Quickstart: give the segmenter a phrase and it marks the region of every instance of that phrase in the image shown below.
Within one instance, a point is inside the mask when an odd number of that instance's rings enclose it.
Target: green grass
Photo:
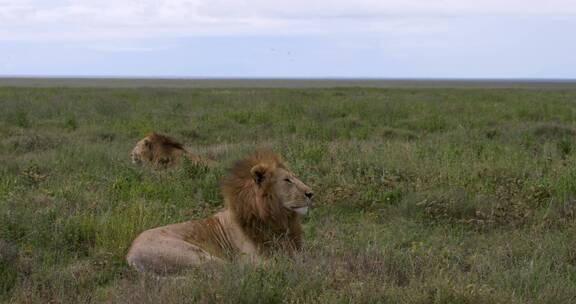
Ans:
[[[418,89],[336,88],[332,89],[0,88],[0,301],[16,303],[78,303],[89,302],[144,303],[218,302],[229,303],[565,303],[576,302],[576,91],[491,89]],[[180,278],[156,280],[140,276],[128,267],[124,258],[131,241],[144,229],[210,215],[222,207],[219,182],[226,173],[225,168],[198,168],[188,163],[179,168],[161,171],[131,166],[129,153],[135,142],[150,130],[170,134],[201,155],[215,155],[226,167],[259,147],[271,147],[288,161],[293,171],[315,191],[315,206],[304,220],[306,250],[293,262],[280,255],[262,267],[239,262],[201,267]]]

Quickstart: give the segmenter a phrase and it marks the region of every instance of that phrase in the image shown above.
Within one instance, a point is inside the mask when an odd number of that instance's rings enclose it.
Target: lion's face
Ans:
[[[148,138],[143,138],[145,139],[140,140],[133,149],[130,155],[133,163],[138,165],[142,165],[143,160],[152,160],[153,156],[153,153],[151,147],[151,143]]]
[[[307,213],[308,209],[311,204],[311,200],[313,193],[310,188],[300,180],[291,172],[281,168],[278,168],[275,173],[273,178],[274,186],[274,190],[283,206],[286,208],[303,215]]]
[[[251,169],[256,182],[261,187],[268,187],[275,195],[282,207],[299,214],[304,215],[308,212],[313,194],[312,190],[291,172],[283,168],[276,168],[271,170],[258,165]]]

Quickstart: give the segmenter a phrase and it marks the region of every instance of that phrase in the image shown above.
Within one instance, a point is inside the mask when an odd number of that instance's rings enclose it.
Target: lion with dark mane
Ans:
[[[222,185],[222,191],[224,199],[224,209],[209,218],[189,221],[147,230],[140,234],[134,241],[127,255],[127,262],[138,270],[163,274],[170,273],[210,261],[225,261],[241,255],[245,255],[257,261],[274,252],[284,252],[292,255],[302,247],[302,231],[299,216],[307,213],[313,195],[311,189],[296,177],[287,167],[280,157],[269,151],[259,151],[252,156],[238,162],[232,169]]]
[[[170,137],[153,132],[152,132],[138,142],[131,152],[131,157],[134,164],[140,165],[144,162],[148,162],[158,166],[167,167],[179,163],[183,157],[185,157],[194,163],[202,163],[208,165],[213,165],[215,162],[209,159],[204,159],[186,150],[183,145]]]

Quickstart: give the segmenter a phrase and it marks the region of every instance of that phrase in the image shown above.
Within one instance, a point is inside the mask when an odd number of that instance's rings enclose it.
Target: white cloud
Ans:
[[[138,43],[129,41],[116,41],[112,44],[108,43],[103,43],[89,44],[84,47],[90,50],[111,53],[132,53],[153,52],[164,51],[176,48],[181,46],[175,43],[155,45],[151,45]]]
[[[427,28],[429,24],[421,21],[432,18],[462,16],[576,16],[576,0],[478,0],[474,1],[454,0],[296,0],[286,1],[256,0],[0,0],[0,40],[65,39],[89,39],[105,37],[132,37],[209,35],[323,33],[354,32],[376,32],[390,30],[408,31]],[[420,20],[417,24],[409,20]]]

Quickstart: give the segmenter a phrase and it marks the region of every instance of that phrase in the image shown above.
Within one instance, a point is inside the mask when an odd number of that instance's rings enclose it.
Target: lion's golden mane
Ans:
[[[302,228],[297,214],[275,203],[277,194],[272,190],[273,180],[271,175],[276,167],[289,170],[282,159],[270,151],[260,151],[253,156],[237,162],[224,182],[222,188],[226,206],[234,215],[242,227],[254,241],[258,243],[262,250],[267,251],[271,246],[280,245],[288,246],[284,249],[299,249],[301,245]],[[262,191],[258,196],[254,190],[254,181],[250,170],[256,166],[260,166],[267,169],[269,175],[261,185]]]

